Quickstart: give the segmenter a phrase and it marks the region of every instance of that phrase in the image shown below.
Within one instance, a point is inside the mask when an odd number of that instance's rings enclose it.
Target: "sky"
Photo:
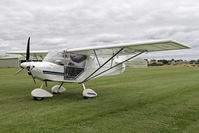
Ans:
[[[190,47],[192,49],[166,52],[157,52],[144,54],[140,57],[151,59],[149,58],[162,59],[184,59],[188,60],[193,59],[199,59],[199,2],[196,0],[172,0],[168,1],[164,0],[73,0],[0,0],[0,55],[4,55],[8,51],[25,51],[28,37],[31,36],[31,50],[48,50],[74,48],[90,46],[105,45],[121,43],[127,43],[151,40],[174,40]]]

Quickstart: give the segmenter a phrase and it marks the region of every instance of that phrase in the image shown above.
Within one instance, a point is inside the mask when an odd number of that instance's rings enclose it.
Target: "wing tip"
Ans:
[[[190,49],[192,48],[188,46],[183,44],[184,43],[182,43],[175,41],[170,40],[171,42],[176,44],[182,47],[182,49]]]

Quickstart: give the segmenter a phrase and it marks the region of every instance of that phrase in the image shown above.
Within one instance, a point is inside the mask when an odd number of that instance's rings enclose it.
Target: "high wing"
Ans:
[[[189,47],[179,43],[170,40],[168,41],[153,41],[147,42],[131,43],[123,44],[107,45],[101,46],[87,47],[81,48],[67,49],[67,52],[75,53],[80,54],[90,55],[94,55],[96,53],[93,51],[96,51],[99,56],[101,55],[105,56],[105,55],[109,56],[112,55],[122,48],[123,50],[117,55],[125,55],[134,54],[138,52],[151,52],[162,51],[175,50],[184,49],[188,49]]]
[[[67,49],[67,52],[86,55],[91,56],[95,56],[97,61],[98,61],[99,67],[81,82],[83,83],[87,81],[95,78],[112,69],[131,59],[132,59],[141,54],[145,52],[165,51],[172,50],[186,49],[190,48],[182,44],[172,41],[154,41],[152,42],[144,42],[138,43],[120,44],[111,45],[101,46],[87,47],[83,48]],[[105,70],[101,71],[100,70],[110,61],[116,56],[118,56],[119,55],[131,55],[133,56],[129,57],[126,59],[115,65],[111,66]],[[106,61],[102,63],[99,62],[98,57],[102,57],[103,56],[108,56],[107,61]]]

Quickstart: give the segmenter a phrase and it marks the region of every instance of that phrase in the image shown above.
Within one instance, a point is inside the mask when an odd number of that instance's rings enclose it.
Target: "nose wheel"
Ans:
[[[34,89],[31,93],[32,96],[34,100],[39,101],[43,100],[45,97],[53,97],[53,95],[47,91],[41,88],[43,88],[43,82],[40,88],[38,88]]]

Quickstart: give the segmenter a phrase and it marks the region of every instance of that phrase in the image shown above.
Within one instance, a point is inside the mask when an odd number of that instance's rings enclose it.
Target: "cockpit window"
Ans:
[[[80,63],[86,59],[86,56],[84,55],[74,55],[70,56],[70,57],[73,62]]]
[[[63,64],[64,63],[63,60],[64,60],[63,56],[63,52],[61,52],[55,51],[57,52],[52,52],[48,53],[46,57],[45,56],[44,61],[55,63],[59,65]]]
[[[86,63],[87,56],[85,55],[81,55],[77,54],[69,53],[66,52],[64,56],[64,51],[60,51],[62,52],[52,52],[47,55],[44,60],[45,61],[54,63],[58,65],[64,66],[64,79],[67,80],[72,80],[76,78],[82,73],[83,73]]]
[[[85,63],[82,63],[86,60],[87,56],[83,55],[79,55],[70,53],[65,53],[65,54],[64,56],[64,51],[58,51],[60,52],[56,51],[58,52],[52,52],[48,53],[46,57],[45,56],[44,61],[51,62],[59,65],[63,65],[66,64],[64,65],[75,66],[83,66],[81,65]]]

